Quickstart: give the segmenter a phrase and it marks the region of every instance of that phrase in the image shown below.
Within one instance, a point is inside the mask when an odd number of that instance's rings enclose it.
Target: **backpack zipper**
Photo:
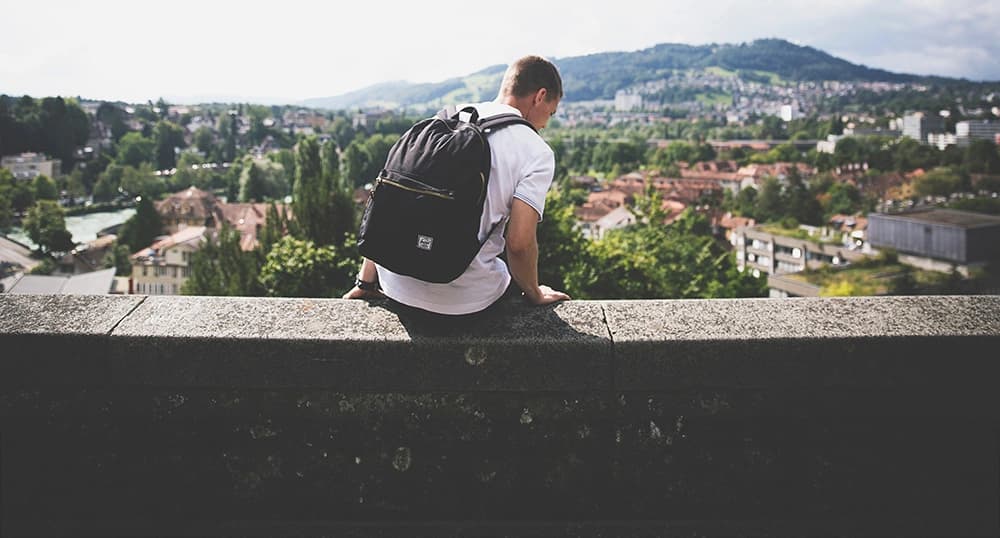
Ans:
[[[445,192],[438,192],[429,188],[420,188],[408,186],[396,181],[380,175],[377,181],[388,184],[401,189],[419,194],[431,195],[446,200],[454,200],[454,196],[450,194],[446,194]],[[413,182],[420,183],[413,180]]]

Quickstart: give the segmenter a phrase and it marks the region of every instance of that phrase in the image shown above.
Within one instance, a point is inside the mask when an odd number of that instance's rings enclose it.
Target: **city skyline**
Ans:
[[[74,96],[141,103],[162,97],[172,102],[195,102],[215,99],[294,103],[311,98],[334,96],[386,81],[435,82],[468,74],[533,52],[556,59],[599,52],[639,50],[660,43],[739,43],[772,36],[811,46],[852,62],[895,72],[1000,81],[1000,46],[992,37],[1000,19],[1000,7],[986,3],[909,0],[886,5],[867,0],[813,3],[806,7],[789,0],[744,5],[730,0],[661,3],[643,0],[625,0],[614,5],[553,0],[541,6],[516,0],[502,13],[487,13],[452,0],[428,3],[384,2],[370,5],[316,6],[295,0],[283,3],[277,15],[271,3],[245,2],[237,12],[230,7],[179,0],[163,10],[137,10],[118,0],[81,5],[50,1],[45,11],[23,2],[4,9],[10,20],[17,22],[0,35],[0,93]]]

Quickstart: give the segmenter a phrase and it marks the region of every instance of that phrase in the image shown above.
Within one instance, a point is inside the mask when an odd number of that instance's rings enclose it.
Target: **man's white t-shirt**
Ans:
[[[380,285],[386,296],[406,305],[441,314],[458,315],[478,312],[488,307],[503,295],[512,279],[505,262],[497,257],[505,250],[504,228],[510,215],[513,199],[518,198],[536,210],[540,221],[543,214],[545,197],[554,176],[554,155],[550,147],[539,135],[526,125],[514,124],[489,134],[488,142],[491,150],[491,170],[483,214],[479,230],[479,240],[483,241],[496,224],[500,223],[465,272],[454,281],[444,284],[426,282],[407,276],[394,273],[376,264]],[[521,114],[516,108],[497,102],[475,104],[481,119],[507,113]]]

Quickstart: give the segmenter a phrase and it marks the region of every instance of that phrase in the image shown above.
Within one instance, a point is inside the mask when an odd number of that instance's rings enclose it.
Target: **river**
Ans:
[[[95,240],[99,231],[108,227],[120,224],[132,216],[135,212],[134,207],[115,211],[94,213],[83,215],[65,217],[67,230],[72,234],[72,238],[75,243],[84,243]],[[33,249],[37,247],[29,238],[22,228],[15,227],[6,235],[10,238]]]

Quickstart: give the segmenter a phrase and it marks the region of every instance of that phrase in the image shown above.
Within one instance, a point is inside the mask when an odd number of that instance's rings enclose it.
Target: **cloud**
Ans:
[[[509,0],[500,7],[456,0],[338,2],[316,3],[303,0],[284,0],[280,3],[246,0],[238,4],[176,0],[167,7],[137,8],[134,2],[122,0],[93,0],[85,4],[74,1],[16,2],[4,8],[5,19],[20,21],[0,32],[0,92],[48,95],[59,93],[134,100],[156,99],[160,95],[220,94],[250,96],[283,96],[293,99],[334,95],[387,80],[436,81],[462,75],[530,53],[560,58],[596,52],[636,50],[667,42],[697,44],[742,42],[765,37],[779,37],[824,50],[853,62],[894,71],[1000,80],[1000,42],[994,38],[1000,23],[1000,3],[965,0],[902,0],[891,2],[868,0],[761,0],[753,2],[730,0],[545,0]]]

